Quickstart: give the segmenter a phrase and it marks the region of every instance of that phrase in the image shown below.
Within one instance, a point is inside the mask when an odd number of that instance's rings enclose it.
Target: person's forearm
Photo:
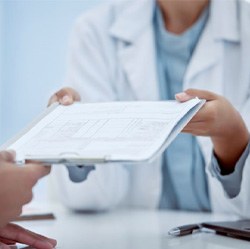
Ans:
[[[214,152],[219,162],[222,172],[222,174],[229,174],[233,172],[236,164],[239,159],[244,151],[248,143],[249,139],[249,133],[246,128],[247,127],[242,127],[242,129],[240,129],[226,138],[222,137],[212,137],[212,141],[214,146]]]

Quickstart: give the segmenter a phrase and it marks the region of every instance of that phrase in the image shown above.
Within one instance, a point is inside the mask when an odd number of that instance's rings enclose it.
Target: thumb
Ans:
[[[175,95],[175,99],[180,102],[185,102],[189,100],[194,98],[194,97],[190,95],[185,92],[180,92],[182,93],[178,93]]]
[[[0,154],[0,161],[10,162],[14,162],[16,157],[16,155],[15,151],[9,150],[7,151],[1,151]]]
[[[187,94],[191,96],[201,98],[199,99],[204,99],[208,101],[214,100],[218,98],[218,95],[212,92],[204,90],[196,89],[188,89],[184,92]]]
[[[196,97],[201,98],[199,99],[204,99],[208,101],[210,101],[218,98],[218,95],[212,92],[204,90],[194,89],[187,89],[186,91],[179,93],[175,95],[177,101],[184,102]]]
[[[80,99],[81,99],[79,94],[72,88],[64,88],[62,89],[56,93],[56,95],[60,104],[65,105],[70,105],[74,103],[76,101],[80,101]]]
[[[54,103],[58,102],[63,105],[70,105],[74,103],[76,101],[80,101],[81,99],[80,95],[72,88],[66,87],[67,88],[63,88],[55,93],[49,100],[48,106],[49,106]]]
[[[24,166],[23,169],[24,170],[27,172],[34,181],[34,184],[40,179],[44,177],[50,173],[51,167],[49,166],[45,166],[38,164],[28,164]]]

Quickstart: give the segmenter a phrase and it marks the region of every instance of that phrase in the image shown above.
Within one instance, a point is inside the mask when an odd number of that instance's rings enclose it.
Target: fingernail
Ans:
[[[34,243],[34,247],[37,248],[51,249],[55,248],[55,245],[52,244],[52,242],[48,242],[48,240],[45,241],[44,239],[37,239]]]
[[[57,240],[53,239],[50,238],[49,240],[51,241],[49,243],[53,245],[55,247],[57,244]]]
[[[51,244],[53,243],[48,242],[46,243],[50,248],[51,249],[55,248],[55,245]]]
[[[188,100],[192,98],[193,97],[184,92],[180,92],[182,93],[177,93],[175,96],[176,99],[179,100],[184,101]]]
[[[55,248],[55,244],[54,246],[53,244],[49,242],[48,244],[50,244],[51,248]]]
[[[71,98],[67,95],[65,95],[62,100],[63,103],[66,104],[70,103],[71,102]]]
[[[181,98],[185,98],[183,97],[189,96],[184,92],[179,92],[181,93],[178,93],[174,96]]]

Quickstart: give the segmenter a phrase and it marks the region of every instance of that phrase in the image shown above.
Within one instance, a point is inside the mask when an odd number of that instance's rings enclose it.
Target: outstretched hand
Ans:
[[[239,159],[248,144],[249,138],[249,133],[245,124],[240,114],[227,99],[222,96],[216,94],[208,91],[193,89],[189,89],[184,92],[176,94],[176,99],[181,102],[187,101],[194,97],[198,97],[207,101],[205,104],[187,125],[184,129],[183,132],[189,133],[200,136],[209,136],[213,143],[215,155],[216,155],[223,170],[227,173],[233,172],[236,163]]]

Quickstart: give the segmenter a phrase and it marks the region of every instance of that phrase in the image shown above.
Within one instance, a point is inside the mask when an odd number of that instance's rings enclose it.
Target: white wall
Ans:
[[[75,19],[80,13],[99,2],[98,0],[80,0],[76,1],[72,0],[39,0],[6,0],[0,2],[4,15],[4,31],[1,36],[2,43],[2,55],[0,54],[3,61],[2,66],[3,74],[1,90],[3,96],[1,110],[2,116],[1,120],[2,125],[1,129],[0,144],[8,139],[21,129],[45,108],[49,96],[63,83],[65,67],[65,60],[67,48],[67,44],[70,30]]]
[[[63,82],[65,71],[65,65],[69,36],[72,25],[75,19],[79,14],[103,0],[7,0],[0,0],[0,105],[0,144],[14,135],[24,127],[45,108],[49,97]],[[35,200],[42,200],[46,199],[45,183],[43,179],[35,189]]]

